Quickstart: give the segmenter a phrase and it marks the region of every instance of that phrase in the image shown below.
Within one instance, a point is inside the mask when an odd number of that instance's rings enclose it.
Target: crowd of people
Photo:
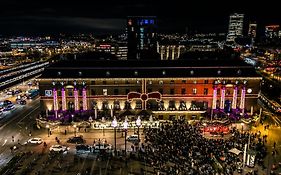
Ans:
[[[265,155],[266,151],[263,142],[259,135],[244,132],[242,133],[234,128],[230,130],[231,137],[228,139],[221,138],[211,139],[205,138],[199,125],[191,125],[184,121],[175,121],[171,124],[169,123],[161,125],[160,129],[152,128],[148,128],[144,130],[145,134],[145,141],[143,155],[145,163],[150,165],[153,167],[156,174],[192,174],[190,175],[199,174],[217,174],[215,173],[232,174],[238,170],[243,158],[243,154],[237,155],[228,151],[233,148],[243,151],[244,145],[250,143],[249,148],[250,149],[256,152],[256,160],[261,161]]]

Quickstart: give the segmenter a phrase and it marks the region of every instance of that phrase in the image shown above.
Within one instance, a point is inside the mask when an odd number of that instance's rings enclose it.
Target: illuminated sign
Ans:
[[[45,96],[51,97],[52,95],[52,90],[45,90]]]

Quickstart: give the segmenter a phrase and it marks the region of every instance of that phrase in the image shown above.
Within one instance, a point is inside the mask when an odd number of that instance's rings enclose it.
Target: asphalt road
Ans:
[[[3,114],[2,114],[0,122],[0,158],[1,156],[0,163],[0,167],[6,164],[13,156],[11,153],[10,147],[16,145],[18,145],[18,141],[22,144],[28,139],[28,135],[30,131],[33,132],[32,125],[35,122],[34,117],[35,117],[39,114],[40,110],[39,106],[40,104],[39,98],[33,100],[29,100],[27,104],[24,106],[16,105],[15,109],[8,111]]]

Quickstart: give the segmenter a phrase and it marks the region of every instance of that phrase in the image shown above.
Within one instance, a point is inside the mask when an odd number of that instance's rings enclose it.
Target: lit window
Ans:
[[[192,89],[193,95],[196,95],[197,93],[197,89],[195,88]]]
[[[107,95],[107,89],[103,89],[103,95]]]

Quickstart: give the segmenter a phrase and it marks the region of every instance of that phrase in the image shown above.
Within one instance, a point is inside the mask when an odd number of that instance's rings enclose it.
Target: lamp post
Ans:
[[[115,115],[114,118],[112,122],[112,127],[114,127],[114,154],[115,156],[117,152],[116,145],[116,133],[117,121]]]
[[[138,128],[138,144],[140,141],[139,128],[141,125],[141,120],[139,115],[136,121],[136,124]]]
[[[241,123],[241,128],[243,134],[243,129],[244,123]]]
[[[48,138],[50,135],[50,128],[48,124],[46,126],[48,134]]]
[[[74,129],[74,135],[76,138],[76,125],[75,124],[73,125]]]
[[[125,142],[125,163],[127,166],[127,152],[126,154],[127,150],[127,127],[128,129],[127,115],[123,124],[123,128],[125,133],[125,140],[124,138]]]

